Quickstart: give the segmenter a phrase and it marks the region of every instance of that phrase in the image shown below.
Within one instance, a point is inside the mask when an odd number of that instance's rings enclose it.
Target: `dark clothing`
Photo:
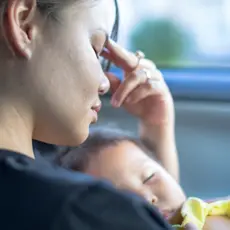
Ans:
[[[109,184],[105,182],[93,179],[92,177],[79,173],[67,171],[42,160],[34,160],[20,154],[3,150],[0,150],[0,229],[3,230],[156,230],[171,229],[158,212],[139,197],[127,192],[122,192],[115,189]]]

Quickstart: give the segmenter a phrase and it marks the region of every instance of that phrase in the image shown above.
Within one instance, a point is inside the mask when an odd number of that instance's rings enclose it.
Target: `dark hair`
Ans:
[[[110,38],[116,42],[117,42],[118,38],[119,28],[120,19],[119,8],[117,0],[114,0],[115,4],[115,8],[116,10],[115,14],[116,16],[114,25],[112,31],[111,36]],[[102,63],[102,67],[104,71],[108,72],[111,66],[111,62],[105,59],[103,59]]]
[[[129,141],[133,143],[143,150],[146,154],[148,151],[140,139],[129,133],[119,129],[110,128],[106,127],[98,127],[100,128],[95,128],[91,130],[88,138],[81,146],[77,147],[68,148],[64,151],[56,158],[55,163],[65,168],[70,169],[76,171],[84,171],[87,167],[89,163],[93,156],[95,156],[99,154],[101,150],[110,146],[115,146],[123,141]]]

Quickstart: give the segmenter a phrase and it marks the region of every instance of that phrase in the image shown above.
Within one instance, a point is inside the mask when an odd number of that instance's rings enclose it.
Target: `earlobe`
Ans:
[[[19,56],[28,59],[32,58],[32,44],[35,37],[35,32],[34,34],[35,27],[34,22],[34,18],[36,10],[36,0],[8,0],[8,4],[7,8],[6,15],[4,22],[5,35],[9,45],[15,56]]]

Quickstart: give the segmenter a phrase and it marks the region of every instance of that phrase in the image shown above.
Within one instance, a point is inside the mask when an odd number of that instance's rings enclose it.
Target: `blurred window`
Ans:
[[[132,51],[141,50],[145,53],[147,58],[155,62],[162,71],[167,82],[174,96],[196,98],[201,99],[230,100],[230,14],[230,0],[134,0],[120,0],[121,18],[121,22],[119,34],[119,43]],[[114,70],[121,79],[123,74],[116,68]]]
[[[120,33],[120,40],[124,45],[132,50],[140,49],[144,51],[147,57],[153,60],[158,66],[163,67],[230,67],[230,0],[172,0],[127,0],[125,1],[120,1],[121,7],[121,19],[122,23]]]

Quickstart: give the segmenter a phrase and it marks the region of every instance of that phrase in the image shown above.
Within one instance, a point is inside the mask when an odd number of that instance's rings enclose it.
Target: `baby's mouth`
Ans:
[[[172,218],[174,216],[175,212],[174,210],[169,211],[171,210],[160,210],[160,212],[163,216],[164,218],[168,220]]]

